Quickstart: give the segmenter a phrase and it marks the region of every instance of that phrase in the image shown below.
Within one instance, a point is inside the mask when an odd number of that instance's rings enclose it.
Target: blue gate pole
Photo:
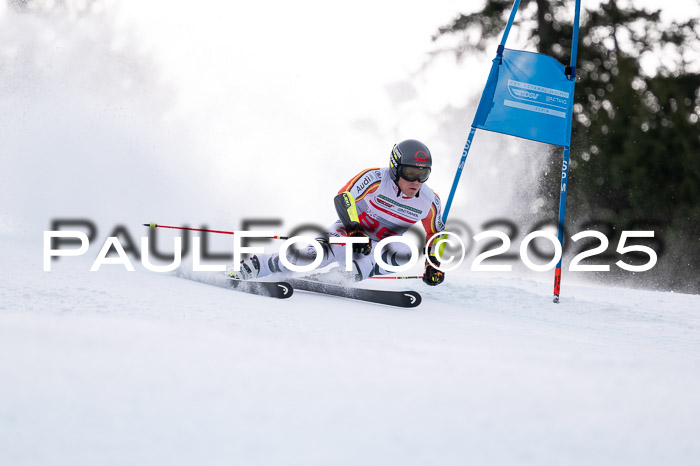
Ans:
[[[466,143],[462,155],[453,183],[443,214],[443,223],[447,223],[446,222],[451,206],[468,154],[470,148],[475,134],[476,128],[473,123]],[[515,0],[505,29],[499,46],[497,51],[497,55],[494,61],[501,59],[506,41],[507,39],[521,0]],[[497,66],[494,62],[494,68]]]
[[[515,0],[514,4],[511,10],[511,12],[500,43],[499,48],[501,50],[504,48],[512,25],[514,21],[516,14],[520,4],[520,0]]]
[[[555,269],[554,290],[553,303],[559,303],[561,283],[561,269],[563,258],[564,225],[565,221],[565,209],[567,190],[570,149],[568,144],[564,149],[560,197],[558,227],[558,238],[559,242],[562,247],[562,255]],[[579,31],[580,7],[580,0],[576,0],[575,5],[575,9],[574,26],[572,40],[572,46],[570,62],[570,72],[569,79],[576,81],[576,73],[577,50]],[[569,127],[569,143],[570,145],[571,127]]]
[[[475,125],[478,114],[477,110],[477,116],[475,116],[475,121],[472,125],[467,141],[465,145],[459,165],[453,183],[448,199],[445,205],[442,219],[445,224],[451,207],[451,206],[468,154],[470,148],[475,134],[476,129]],[[521,1],[522,0],[515,0],[506,26],[498,48],[496,58],[493,60],[500,62],[509,33]],[[495,62],[491,71],[498,67]]]
[[[475,126],[472,126],[466,143],[464,147],[463,151],[457,171],[455,176],[447,202],[446,202],[442,220],[445,224],[447,219],[455,193],[469,152],[476,130]]]
[[[559,242],[563,249],[565,214],[565,207],[567,194],[568,174],[570,150],[569,146],[565,146],[563,158],[559,210],[558,227],[558,231],[557,235]],[[563,258],[563,251],[555,270],[554,291],[553,303],[558,303],[559,301],[561,278],[561,270]]]

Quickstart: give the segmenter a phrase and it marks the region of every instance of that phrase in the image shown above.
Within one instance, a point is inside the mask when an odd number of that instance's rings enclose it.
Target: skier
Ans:
[[[412,225],[421,220],[428,239],[445,230],[441,217],[440,198],[425,184],[431,172],[432,159],[429,149],[422,143],[416,140],[404,140],[392,148],[389,168],[372,168],[364,170],[354,177],[342,188],[334,199],[339,218],[326,232],[327,236],[367,237],[369,242],[344,245],[329,243],[327,237],[320,240],[324,256],[319,268],[337,261],[344,268],[346,247],[353,247],[352,278],[357,281],[376,275],[390,274],[376,263],[372,253],[372,244],[387,237],[401,235]],[[258,254],[241,261],[240,271],[229,273],[233,279],[248,280],[288,271],[279,258],[279,254]],[[430,262],[426,259],[423,281],[432,286],[443,283],[445,274],[436,268],[439,264],[434,245],[426,244],[426,254],[430,256]],[[393,265],[407,262],[410,257],[410,249],[403,243],[390,243],[384,249],[382,260]],[[289,259],[294,264],[305,260],[309,262],[316,258],[316,250],[311,246]]]

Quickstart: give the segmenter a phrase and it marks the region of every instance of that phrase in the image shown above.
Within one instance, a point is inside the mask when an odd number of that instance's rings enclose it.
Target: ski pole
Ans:
[[[208,232],[212,233],[227,234],[233,235],[235,233],[232,231],[228,231],[205,229],[200,229],[185,227],[181,227],[164,225],[160,225],[153,223],[148,224],[143,224],[143,225],[154,229],[157,228],[165,228],[182,230]],[[376,279],[421,279],[424,277],[422,276],[374,276],[369,278]],[[286,240],[290,238],[285,236],[270,236],[268,237],[262,237],[265,238]]]
[[[424,277],[422,276],[374,276],[369,278],[373,279],[421,279]]]
[[[235,233],[232,231],[228,231],[205,229],[201,229],[193,228],[162,225],[151,223],[142,225],[152,228],[165,228],[182,230],[208,232],[212,233],[227,234],[233,235]],[[371,277],[374,278],[397,279],[409,279],[422,278],[422,276],[407,276],[405,277]],[[287,240],[292,238],[288,236],[284,236],[274,235],[276,236],[258,237],[261,238],[276,239],[283,240]],[[325,240],[317,239],[318,242],[323,243],[328,243]]]
[[[232,231],[228,231],[205,229],[201,229],[185,227],[170,226],[164,225],[160,225],[153,223],[148,224],[142,224],[151,228],[165,228],[182,230],[206,232],[224,234],[228,234],[232,235],[235,233]],[[290,238],[285,236],[269,236],[267,237],[261,237],[264,238],[277,239],[286,240]]]

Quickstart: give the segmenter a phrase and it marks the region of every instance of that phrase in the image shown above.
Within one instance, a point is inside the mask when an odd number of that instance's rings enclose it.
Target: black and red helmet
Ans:
[[[426,182],[431,172],[432,162],[432,157],[430,151],[424,144],[419,141],[409,139],[396,144],[391,151],[390,162],[390,173],[391,179],[397,183],[400,176],[409,181],[420,181],[421,183]]]

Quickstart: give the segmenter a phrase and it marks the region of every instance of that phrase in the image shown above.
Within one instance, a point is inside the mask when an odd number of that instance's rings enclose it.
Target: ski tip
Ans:
[[[233,289],[252,294],[264,296],[281,299],[285,299],[291,297],[294,293],[294,287],[290,283],[281,281],[277,282],[252,280],[243,280],[231,278],[229,276],[228,282]]]
[[[403,295],[409,298],[409,300],[407,303],[406,307],[416,307],[420,305],[422,301],[422,296],[417,292],[409,291],[411,292],[404,292]]]
[[[281,298],[288,298],[292,296],[294,292],[294,289],[292,285],[286,282],[279,282],[275,284],[278,288],[278,297]]]

